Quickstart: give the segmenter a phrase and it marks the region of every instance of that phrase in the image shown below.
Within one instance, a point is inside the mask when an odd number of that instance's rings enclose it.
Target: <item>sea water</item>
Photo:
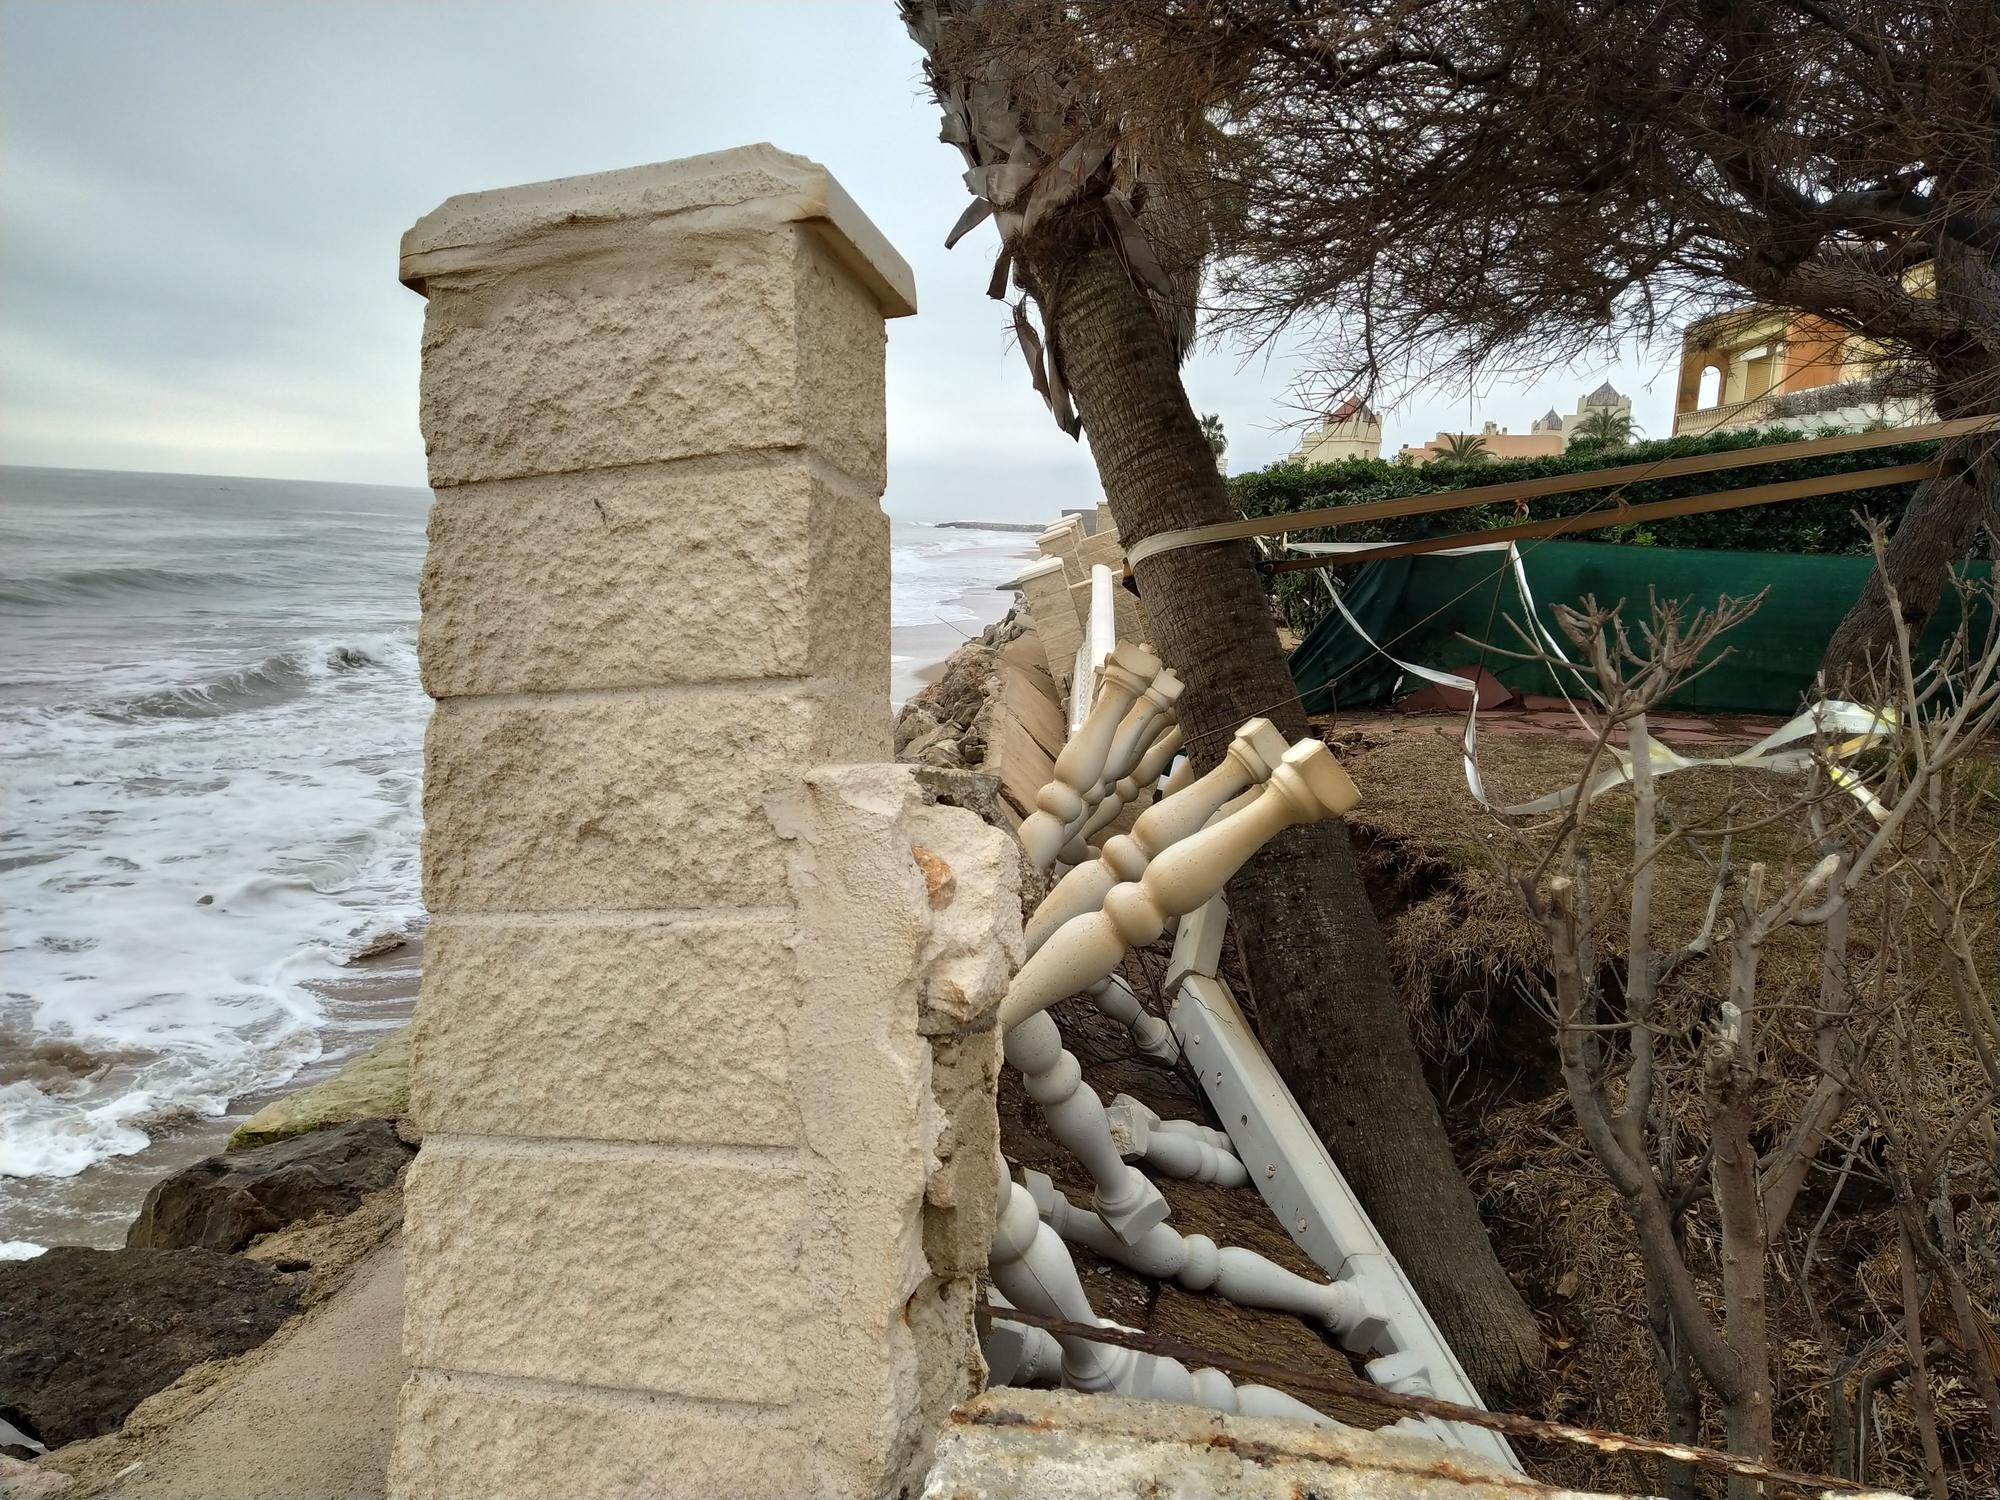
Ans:
[[[45,1242],[118,1243],[145,1183],[132,1158],[161,1169],[215,1148],[243,1101],[356,1051],[403,1017],[409,987],[392,1013],[335,998],[349,958],[422,926],[419,862],[423,730],[429,710],[416,669],[417,588],[429,496],[426,490],[195,476],[0,468],[0,1128],[0,1256],[32,1254]],[[897,523],[892,528],[893,623],[905,657],[930,627],[972,633],[998,610],[992,587],[1013,575],[1026,539]],[[161,1142],[182,1147],[162,1163]]]

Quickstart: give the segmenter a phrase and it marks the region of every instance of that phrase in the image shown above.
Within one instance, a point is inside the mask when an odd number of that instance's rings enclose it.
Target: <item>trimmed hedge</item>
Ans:
[[[1542,458],[1417,465],[1355,459],[1324,465],[1280,464],[1228,480],[1235,503],[1245,516],[1273,515],[1763,446],[1840,432],[1773,427],[1641,443],[1609,453],[1589,450]],[[1895,526],[1917,486],[1913,483],[1771,505],[1578,532],[1570,540],[1640,546],[1849,555],[1869,550],[1861,514],[1871,514]],[[1620,497],[1633,504],[1934,459],[1941,445],[1935,440],[1627,484]],[[1523,519],[1546,519],[1601,509],[1608,490],[1597,488],[1528,501],[1525,518],[1511,504],[1474,506],[1434,514],[1294,533],[1294,540],[1398,541],[1505,526]],[[1293,573],[1274,579],[1278,599],[1295,628],[1306,629],[1324,612],[1324,595],[1316,575]]]

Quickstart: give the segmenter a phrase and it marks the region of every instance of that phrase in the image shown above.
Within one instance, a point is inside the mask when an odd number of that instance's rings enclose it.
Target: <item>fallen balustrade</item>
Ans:
[[[1070,919],[1047,938],[1014,978],[1000,1011],[1002,1031],[1109,976],[1128,952],[1158,940],[1171,920],[1206,905],[1261,845],[1288,827],[1336,816],[1353,806],[1359,794],[1324,743],[1309,739],[1287,748],[1265,783],[1246,802],[1156,855],[1138,880],[1121,883],[1108,892],[1100,909]]]
[[[1185,745],[1185,735],[1178,724],[1171,724],[1148,745],[1132,772],[1120,777],[1085,823],[1079,836],[1085,842],[1115,822],[1127,807],[1134,805],[1145,791],[1155,785]]]
[[[1098,691],[1044,791],[1022,834],[1038,867],[1071,866],[1026,924],[1026,961],[1000,1006],[1006,1061],[1022,1070],[1056,1137],[1082,1161],[1096,1186],[1089,1210],[1076,1206],[1034,1172],[1006,1200],[1031,1199],[1056,1243],[1037,1242],[1032,1263],[1082,1292],[1063,1242],[1075,1243],[1150,1277],[1318,1322],[1386,1389],[1479,1405],[1477,1394],[1271,1066],[1215,972],[1224,920],[1221,888],[1259,846],[1286,827],[1347,812],[1359,796],[1329,750],[1314,740],[1290,746],[1267,720],[1245,723],[1216,767],[1197,777],[1185,760],[1130,830],[1088,849],[1086,836],[1110,827],[1173,763],[1184,736],[1166,717],[1180,685],[1150,652],[1120,644],[1087,676],[1082,661],[1096,645],[1087,634],[1072,692]],[[1125,1095],[1106,1109],[1064,1043],[1048,1007],[1081,993],[1126,1027],[1143,1056],[1189,1059],[1227,1131],[1166,1119]],[[1315,1284],[1250,1251],[1173,1230],[1163,1198],[1133,1162],[1169,1177],[1257,1188],[1331,1281]],[[1014,1323],[993,1352],[1024,1379],[1049,1377],[1055,1346],[1065,1383],[1138,1393],[1103,1372],[1118,1363],[1100,1345],[1081,1350]],[[1129,951],[1157,940],[1179,918],[1167,1021],[1147,1011],[1116,971]],[[1505,1441],[1487,1431],[1426,1417],[1395,1425],[1519,1467]],[[1229,1410],[1228,1396],[1187,1375],[1188,1398]],[[1018,1305],[1084,1322],[1059,1296]],[[1014,1271],[1015,1291],[1036,1298],[1035,1282]],[[997,1235],[994,1271],[999,1286],[1003,1251]]]
[[[999,1013],[1006,1061],[1023,1073],[1030,1094],[1042,1107],[1058,1140],[1078,1156],[1095,1182],[1094,1206],[1110,1229],[1130,1244],[1167,1216],[1167,1205],[1149,1179],[1126,1162],[1111,1134],[1102,1102],[1081,1077],[1081,1068],[1046,1011],[1055,1002],[1109,979],[1128,951],[1158,939],[1169,919],[1204,905],[1263,842],[1287,826],[1335,815],[1355,802],[1354,787],[1323,744],[1307,740],[1284,750],[1247,803],[1184,836],[1147,862],[1139,878],[1112,886],[1099,909],[1080,913],[1050,933],[1015,977]],[[1209,778],[1180,795],[1204,799],[1229,783]],[[1107,669],[1107,694],[1117,665]],[[1255,740],[1260,732],[1246,725],[1246,735]],[[1167,1150],[1169,1160],[1188,1156]],[[1196,1150],[1195,1171],[1204,1164]]]
[[[1093,826],[1104,827],[1118,816],[1123,804],[1114,789],[1129,777],[1138,795],[1138,767],[1158,737],[1171,731],[1172,725],[1162,721],[1172,713],[1184,686],[1171,668],[1161,668],[1118,724],[1095,783],[1083,799],[1084,811],[1066,827],[1066,840],[1058,855],[1059,861],[1072,865],[1095,857],[1084,839]],[[1159,770],[1164,770],[1167,762],[1161,760]]]
[[[1195,1133],[1201,1129],[1192,1122],[1167,1121],[1136,1099],[1120,1094],[1104,1112],[1115,1145],[1126,1162],[1142,1160],[1154,1171],[1176,1179],[1236,1187],[1248,1186],[1248,1174],[1226,1137],[1219,1132]]]
[[[1158,658],[1141,646],[1122,642],[1111,651],[1101,669],[1094,701],[1056,759],[1052,777],[1039,792],[1036,809],[1023,821],[1019,837],[1032,865],[1040,871],[1050,870],[1069,838],[1071,826],[1080,827],[1088,812],[1120,722],[1162,669]]]
[[[1202,829],[1229,801],[1268,780],[1288,749],[1285,739],[1267,719],[1250,720],[1237,732],[1219,764],[1207,774],[1141,813],[1130,832],[1107,839],[1097,856],[1072,866],[1030,917],[1025,927],[1026,948],[1032,957],[1067,921],[1099,909],[1118,884],[1140,880],[1157,854]]]
[[[1146,1008],[1121,976],[1112,975],[1087,988],[1083,993],[1100,1012],[1124,1026],[1132,1035],[1135,1049],[1139,1054],[1157,1062],[1168,1064],[1176,1063],[1181,1055],[1178,1041],[1167,1023]]]
[[[1059,1334],[1061,1381],[1074,1389],[1204,1405],[1218,1410],[1291,1418],[1325,1426],[1332,1419],[1284,1393],[1257,1385],[1238,1386],[1215,1369],[1191,1369],[1176,1360]],[[991,1265],[992,1280],[1008,1304],[1085,1325],[1109,1326],[1093,1312],[1063,1240],[1041,1218],[1032,1195],[1003,1176]]]
[[[1372,1355],[1365,1368],[1372,1381],[1392,1391],[1481,1406],[1479,1394],[1261,1046],[1217,970],[1226,918],[1226,906],[1220,897],[1181,923],[1165,983],[1172,1000],[1169,1018],[1217,1118],[1223,1121],[1256,1189],[1301,1248],[1335,1280],[1355,1286],[1372,1317],[1342,1338],[1352,1352]],[[1484,1429],[1429,1420],[1452,1442],[1520,1471],[1506,1439]]]

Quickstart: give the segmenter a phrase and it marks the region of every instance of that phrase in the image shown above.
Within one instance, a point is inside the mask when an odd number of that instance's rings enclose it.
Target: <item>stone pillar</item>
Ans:
[[[1063,560],[1068,581],[1073,585],[1080,583],[1087,585],[1089,578],[1088,566],[1081,561],[1081,545],[1086,535],[1080,517],[1067,514],[1037,536],[1038,548],[1044,556]]]
[[[1043,651],[1049,671],[1060,693],[1066,695],[1074,672],[1076,655],[1083,639],[1083,620],[1068,582],[1064,562],[1060,555],[1046,558],[1023,571],[1016,580],[1035,626],[1035,636]]]
[[[1019,949],[1015,859],[1004,835],[927,800],[890,756],[883,320],[915,311],[910,270],[821,166],[766,145],[448,200],[403,238],[401,279],[427,297],[420,410],[436,498],[423,583],[422,669],[436,707],[426,746],[425,891],[432,918],[416,1032],[412,1104],[427,1138],[407,1184],[406,1382],[390,1479],[395,1496],[882,1495],[919,1481],[937,1416],[976,1383],[971,1300],[992,1221],[992,1012]]]

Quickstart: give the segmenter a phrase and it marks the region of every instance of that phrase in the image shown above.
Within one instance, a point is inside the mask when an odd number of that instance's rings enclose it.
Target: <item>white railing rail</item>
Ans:
[[[1352,1286],[1367,1313],[1339,1336],[1352,1353],[1375,1352],[1366,1367],[1371,1378],[1388,1389],[1476,1406],[1485,1404],[1252,1031],[1227,986],[1216,973],[1226,918],[1225,904],[1219,896],[1180,923],[1167,975],[1171,1025],[1253,1183],[1291,1237],[1337,1283]],[[1520,1464],[1504,1438],[1485,1429],[1439,1421],[1440,1436],[1520,1472]]]
[[[1072,735],[1080,728],[1095,699],[1097,673],[1117,644],[1115,594],[1118,580],[1110,567],[1098,563],[1090,569],[1090,599],[1084,623],[1084,636],[1077,652],[1076,669],[1071,679],[1068,709],[1068,727]]]

